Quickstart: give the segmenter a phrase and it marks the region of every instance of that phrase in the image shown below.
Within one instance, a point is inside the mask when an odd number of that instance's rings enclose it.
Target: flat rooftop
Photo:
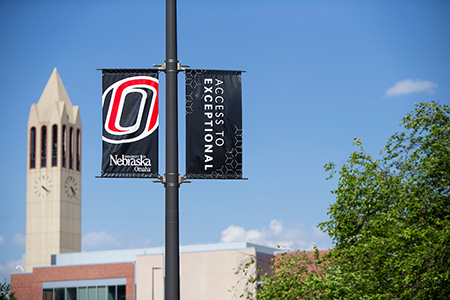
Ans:
[[[150,255],[163,255],[165,250],[164,246],[160,247],[146,248],[100,251],[68,253],[52,255],[52,266],[86,265],[93,264],[120,263],[127,262],[135,262],[137,256]],[[180,246],[180,253],[193,253],[198,252],[221,251],[239,250],[253,248],[259,253],[274,255],[280,250],[278,249],[246,242],[239,242],[237,243],[226,243],[208,244],[190,245]]]

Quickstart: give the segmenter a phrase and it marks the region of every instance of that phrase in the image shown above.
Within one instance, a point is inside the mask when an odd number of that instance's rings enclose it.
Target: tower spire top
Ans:
[[[52,108],[57,104],[63,103],[63,106],[59,105],[61,107],[65,107],[66,112],[69,116],[69,120],[73,118],[73,106],[63,84],[56,67],[55,67],[40,98],[38,102],[38,111],[40,118],[45,117],[49,114]]]

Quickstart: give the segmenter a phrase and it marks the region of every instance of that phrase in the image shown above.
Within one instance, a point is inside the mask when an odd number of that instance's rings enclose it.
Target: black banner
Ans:
[[[102,69],[103,94],[102,98],[103,124],[103,148],[101,177],[107,177],[154,178],[158,176],[158,132],[159,118],[158,103],[159,83],[157,70],[151,69]]]
[[[186,177],[192,179],[242,179],[242,114],[241,71],[197,70],[186,70]]]

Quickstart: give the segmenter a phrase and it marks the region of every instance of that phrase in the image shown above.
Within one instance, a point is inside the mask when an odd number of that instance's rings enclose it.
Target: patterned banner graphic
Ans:
[[[157,70],[147,69],[102,69],[103,87],[102,103],[103,119],[103,131],[102,135],[103,147],[101,177],[119,177],[154,178],[158,176],[158,127],[159,123],[158,94],[159,83]]]
[[[186,177],[193,179],[242,179],[242,118],[241,71],[197,70],[186,70]]]

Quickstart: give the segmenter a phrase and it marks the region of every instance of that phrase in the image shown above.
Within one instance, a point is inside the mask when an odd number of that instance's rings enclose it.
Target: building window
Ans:
[[[115,286],[108,286],[108,299],[119,299],[121,298],[117,298],[117,290],[116,292],[117,287]]]
[[[66,142],[66,125],[63,125],[62,132],[62,167],[66,167],[66,151],[67,147]]]
[[[97,287],[97,299],[104,299],[106,300],[107,298],[107,287],[105,286],[101,286]]]
[[[73,130],[72,126],[69,130],[69,168],[72,169],[73,169]]]
[[[111,286],[107,286],[69,287],[47,288],[43,289],[42,299],[45,300],[126,300],[126,285],[113,285]]]
[[[77,288],[73,287],[74,288],[66,288],[66,299],[69,300],[77,300]]]
[[[87,300],[95,299],[96,300],[97,296],[96,298],[96,291],[97,287],[93,286],[94,287],[88,287]]]
[[[57,288],[53,289],[44,289],[43,292],[43,300],[66,300],[65,296],[66,292],[64,288]],[[71,298],[66,298],[69,299]]]
[[[46,126],[42,126],[41,131],[41,168],[46,167],[46,162],[47,138],[47,130]]]
[[[36,166],[36,131],[35,127],[32,127],[30,131],[30,168],[35,168]]]
[[[88,296],[87,295],[87,288],[85,287],[79,287],[78,290],[78,295],[77,293],[78,297],[77,300],[87,300]]]
[[[44,289],[43,292],[43,298],[41,299],[46,300],[53,300],[53,289]]]
[[[124,285],[120,285],[122,286],[117,286],[116,296],[116,300],[125,300],[126,298],[126,286]]]
[[[81,133],[80,129],[77,129],[76,140],[76,170],[79,171],[81,170]]]
[[[57,166],[57,129],[57,125],[53,125],[52,128],[52,166]]]
[[[65,289],[63,288],[58,288],[54,290],[55,300],[65,300]]]

